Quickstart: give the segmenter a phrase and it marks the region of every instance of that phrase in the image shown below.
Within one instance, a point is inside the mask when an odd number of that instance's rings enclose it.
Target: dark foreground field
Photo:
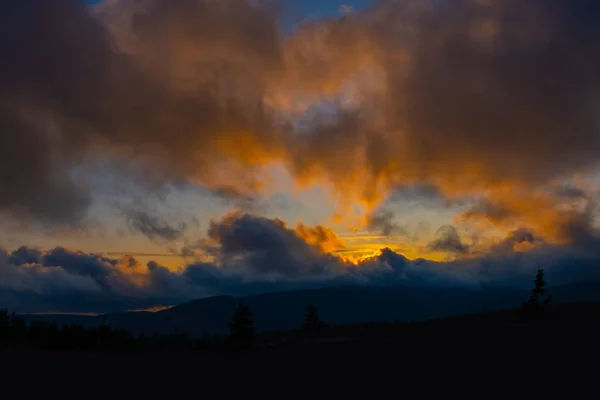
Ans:
[[[536,390],[555,396],[561,391],[570,398],[578,398],[583,390],[597,385],[600,369],[600,322],[597,305],[580,312],[564,313],[563,317],[540,324],[522,323],[502,314],[477,320],[456,320],[449,324],[433,325],[424,331],[395,332],[393,326],[347,327],[320,341],[303,341],[277,345],[244,353],[200,354],[187,353],[118,355],[6,350],[0,353],[0,375],[4,388],[18,388],[22,394],[85,398],[134,396],[202,398],[227,397],[234,394],[255,397],[273,396],[284,397],[366,396],[370,398],[414,396],[427,397],[431,394],[448,396],[467,395],[482,398],[495,397],[501,393],[508,394],[512,398],[524,398],[525,391]]]

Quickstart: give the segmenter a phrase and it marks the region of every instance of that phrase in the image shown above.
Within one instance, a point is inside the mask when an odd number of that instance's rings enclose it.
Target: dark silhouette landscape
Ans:
[[[542,400],[596,397],[600,346],[600,0],[0,0],[0,398],[200,399],[275,398],[451,399],[464,397]]]
[[[306,307],[312,303],[317,307],[322,318],[330,324],[341,325],[369,322],[417,321],[512,308],[529,295],[529,290],[494,286],[475,289],[451,288],[428,288],[397,286],[378,287],[361,287],[347,286],[332,288],[269,293],[242,297],[220,296],[201,299],[156,312],[130,312],[107,314],[107,324],[135,334],[172,333],[186,333],[195,338],[205,333],[220,334],[227,333],[229,318],[241,298],[252,310],[257,331],[292,330],[300,326]],[[557,302],[600,301],[600,282],[591,281],[551,287]],[[24,315],[26,321],[55,321],[59,324],[81,324],[87,327],[98,326],[105,316],[51,315]]]
[[[445,304],[437,317],[426,318],[424,313],[412,320],[378,321],[375,315],[359,313],[345,324],[323,318],[336,312],[321,313],[322,290],[271,294],[267,296],[275,310],[295,303],[281,300],[287,297],[312,299],[308,306],[288,309],[291,315],[286,321],[273,314],[274,321],[296,322],[294,328],[273,330],[266,323],[258,333],[255,328],[254,310],[258,310],[263,296],[251,296],[242,300],[222,297],[200,300],[148,315],[158,319],[155,325],[139,325],[140,331],[157,327],[155,334],[132,333],[110,322],[111,316],[88,317],[64,316],[24,317],[0,313],[2,376],[16,382],[34,374],[37,382],[51,383],[66,376],[79,387],[100,386],[99,390],[113,391],[118,387],[139,393],[166,391],[176,381],[179,391],[194,387],[201,378],[206,390],[221,390],[223,394],[242,392],[250,386],[262,391],[267,388],[284,388],[310,378],[314,385],[343,393],[352,393],[351,380],[363,389],[370,384],[385,389],[401,378],[407,390],[422,390],[426,393],[444,393],[441,387],[418,388],[432,378],[444,385],[467,375],[475,387],[501,378],[524,383],[539,376],[584,379],[594,371],[583,367],[582,362],[600,357],[600,301],[557,302],[560,296],[583,286],[555,288],[549,293],[543,278],[543,271],[539,270],[529,299],[500,310],[500,305],[511,297],[497,298],[498,303],[478,304],[482,309],[497,306],[497,310],[442,317],[444,313],[459,313],[469,308],[453,308]],[[227,331],[190,335],[182,327],[208,327],[193,321],[213,320],[219,311],[225,313],[216,321],[227,320]],[[361,292],[366,300],[365,289],[340,288],[327,291],[327,300],[336,299],[338,306]],[[389,288],[378,292],[387,301],[389,310],[403,311],[389,293],[400,292],[405,299],[413,295],[404,288]],[[471,297],[462,297],[454,292],[438,294],[437,299],[452,299],[463,307],[478,299]],[[132,326],[144,314],[130,313]],[[227,386],[227,380],[234,377],[237,385]],[[490,291],[487,296],[494,297],[503,291]],[[531,370],[532,357],[537,365]],[[595,294],[579,292],[583,297]],[[370,315],[372,320],[358,320]]]

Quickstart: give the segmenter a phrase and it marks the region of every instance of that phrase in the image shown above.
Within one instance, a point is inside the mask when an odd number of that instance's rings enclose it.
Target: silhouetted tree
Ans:
[[[0,346],[9,345],[24,345],[42,349],[51,349],[89,351],[126,352],[137,350],[148,350],[152,351],[171,350],[185,351],[196,348],[204,351],[224,349],[227,341],[225,336],[217,335],[209,335],[199,340],[192,340],[186,333],[155,334],[150,337],[143,336],[136,337],[124,330],[111,328],[106,322],[106,314],[98,326],[87,328],[82,325],[58,325],[55,321],[45,322],[34,318],[28,325],[25,320],[14,313],[10,314],[7,310],[0,310]],[[236,345],[241,346],[252,345],[254,331],[251,312],[245,307],[235,320],[234,335]]]
[[[317,308],[312,304],[310,304],[307,312],[304,319],[303,327],[303,331],[307,334],[312,336],[317,334],[323,330],[324,325],[320,318],[318,314]]]
[[[18,316],[13,312],[10,318],[10,339],[12,343],[21,343],[25,341],[27,333],[27,326],[24,319]]]
[[[8,311],[5,309],[1,310],[0,311],[0,345],[2,345],[8,342],[10,334],[10,324]]]
[[[97,331],[97,346],[99,349],[103,347],[104,341],[110,330],[110,328],[106,325],[107,315],[107,314],[102,315],[102,320],[100,325]]]
[[[552,294],[544,298],[546,294],[546,288],[545,290],[546,283],[544,279],[544,270],[538,267],[536,277],[534,281],[534,287],[532,290],[529,300],[523,303],[522,308],[522,313],[527,316],[539,316],[543,315],[552,299]]]
[[[241,300],[238,305],[232,316],[230,323],[230,340],[235,347],[242,348],[246,348],[251,347],[254,341],[254,337],[255,333],[253,316],[249,307],[245,306]]]

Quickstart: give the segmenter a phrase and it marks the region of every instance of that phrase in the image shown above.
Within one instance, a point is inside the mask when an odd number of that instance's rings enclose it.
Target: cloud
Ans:
[[[0,40],[0,53],[5,61],[0,68],[0,153],[0,183],[1,187],[0,208],[21,214],[25,213],[45,222],[71,221],[80,217],[89,204],[89,197],[72,183],[69,174],[69,169],[81,160],[82,153],[72,150],[79,147],[76,129],[80,121],[64,119],[66,110],[92,119],[102,107],[94,96],[103,83],[102,68],[113,59],[97,22],[92,19],[81,2],[65,1],[55,6],[43,1],[31,1],[22,2],[4,2],[0,7],[0,24],[4,27]],[[41,44],[39,37],[44,37],[45,46]]]
[[[532,189],[596,168],[600,142],[598,115],[600,28],[595,25],[600,9],[593,1],[455,1],[451,3],[388,0],[343,16],[303,23],[287,37],[282,34],[280,9],[272,2],[188,0],[105,1],[91,9],[78,0],[68,0],[50,5],[42,0],[3,2],[0,8],[0,53],[6,62],[0,68],[0,178],[2,211],[50,224],[72,223],[83,218],[92,198],[86,187],[73,179],[71,170],[98,157],[114,157],[141,166],[143,173],[134,179],[192,182],[244,203],[260,194],[267,185],[260,175],[272,162],[287,166],[298,186],[318,182],[335,190],[343,216],[357,201],[372,212],[398,188],[407,185],[432,185],[448,200],[482,193],[493,205],[504,200],[507,186],[513,195],[527,199]],[[533,210],[519,210],[514,219],[529,219]],[[299,126],[297,118],[316,109],[316,114]],[[542,206],[553,208],[555,201],[548,200]]]
[[[491,247],[490,253],[495,254],[509,254],[514,251],[523,250],[530,250],[531,248],[545,243],[545,240],[534,232],[523,228],[518,230],[511,232],[502,240]]]
[[[305,129],[292,148],[293,167],[300,176],[328,182],[345,197],[376,205],[397,186],[416,183],[435,185],[449,198],[484,194],[494,200],[502,195],[505,187],[510,186],[514,194],[527,196],[531,189],[570,176],[575,172],[586,173],[598,166],[595,153],[600,145],[597,112],[600,81],[593,71],[600,63],[597,39],[600,31],[592,21],[600,10],[593,2],[517,2],[495,1],[477,3],[465,0],[448,3],[409,1],[401,2],[385,1],[364,12],[357,12],[340,20],[328,20],[311,27],[321,35],[315,43],[323,52],[344,49],[347,57],[353,58],[353,74],[367,67],[372,73],[372,81],[382,80],[375,91],[358,83],[349,105],[339,108],[339,112],[314,119],[312,129]],[[344,73],[342,83],[322,74],[323,80],[343,93],[349,75]],[[333,56],[320,71],[337,64],[349,65]],[[354,34],[359,35],[355,45],[348,48],[348,39]]]
[[[534,1],[525,3],[496,1],[475,5],[470,1],[457,1],[445,7],[434,6],[413,12],[399,5],[400,13],[415,19],[409,26],[418,33],[406,43],[411,68],[407,72],[404,64],[392,59],[387,60],[387,70],[394,72],[390,81],[390,109],[397,117],[390,117],[391,122],[405,127],[408,133],[405,141],[415,168],[420,174],[441,174],[441,182],[447,190],[450,183],[458,189],[511,182],[536,183],[570,174],[574,168],[584,170],[596,163],[589,146],[598,147],[599,139],[594,97],[600,82],[589,67],[600,64],[595,39],[600,33],[589,17],[600,12],[599,8],[588,1],[578,3]],[[482,24],[495,27],[490,34],[472,38],[471,31]],[[576,61],[580,57],[585,57],[591,63],[585,66]]]
[[[585,190],[579,187],[571,185],[566,184],[561,186],[557,187],[555,192],[557,196],[560,196],[568,198],[584,198],[588,195]]]
[[[444,225],[438,229],[435,239],[427,246],[429,250],[436,252],[444,252],[454,254],[463,254],[469,252],[469,245],[464,244],[458,233],[456,227],[449,225]]]
[[[182,222],[177,226],[173,226],[168,222],[155,215],[152,215],[145,211],[139,210],[127,210],[126,213],[128,223],[133,230],[141,233],[153,241],[160,240],[172,242],[181,239],[184,235],[188,227],[186,223]]]
[[[513,213],[505,206],[501,204],[495,204],[487,199],[482,199],[471,206],[467,211],[462,214],[462,218],[466,219],[466,220],[483,218],[489,220],[495,224],[499,224],[503,221],[512,217]]]
[[[12,252],[8,258],[8,263],[15,265],[34,264],[39,264],[41,261],[42,254],[41,250],[28,248],[27,246],[21,246],[16,250]]]
[[[431,202],[433,203],[438,202],[443,204],[452,202],[446,198],[439,188],[431,184],[414,184],[412,185],[401,185],[395,188],[394,189],[389,200],[403,202]]]
[[[145,266],[129,255],[118,259],[59,248],[43,251],[22,247],[11,253],[0,251],[0,302],[6,307],[24,312],[60,311],[79,312],[101,312],[148,308],[166,304],[174,304],[211,295],[242,295],[272,291],[345,285],[401,285],[417,287],[477,287],[496,284],[528,288],[538,265],[543,266],[552,285],[600,278],[598,246],[583,249],[575,245],[547,243],[533,232],[522,230],[512,233],[487,251],[449,261],[439,262],[423,259],[410,259],[388,248],[382,249],[374,255],[353,263],[324,252],[317,242],[309,243],[281,220],[265,218],[243,213],[233,213],[213,222],[209,230],[209,241],[214,245],[212,261],[191,263],[176,269],[169,269],[152,260]],[[587,233],[596,240],[600,235],[593,229]]]
[[[263,105],[266,75],[275,72],[280,48],[275,14],[269,8],[250,5],[247,1],[145,1],[141,10],[137,1],[104,2],[97,13],[78,0],[67,0],[51,6],[40,0],[31,1],[2,3],[0,11],[1,24],[5,27],[0,38],[0,51],[5,62],[0,70],[0,116],[3,148],[0,182],[3,188],[0,198],[0,208],[52,223],[79,219],[89,204],[89,194],[71,180],[70,171],[90,157],[97,155],[115,155],[141,164],[154,179],[153,170],[162,169],[162,179],[177,179],[184,176],[211,186],[223,181],[223,177],[238,177],[236,190],[252,192],[256,185],[252,171],[278,146],[269,112]],[[130,32],[132,41],[125,40]]]
[[[346,5],[344,4],[340,6],[339,11],[342,14],[349,14],[353,12],[354,10],[352,6]]]
[[[295,229],[296,234],[310,245],[317,246],[322,251],[326,253],[332,253],[345,247],[345,242],[337,236],[337,234],[330,228],[319,225],[312,227],[299,223]]]
[[[238,208],[250,208],[256,205],[257,199],[253,196],[239,192],[238,190],[232,187],[228,186],[220,186],[222,187],[217,187],[211,190],[211,193],[225,201],[230,203],[234,205]]]
[[[281,29],[281,10],[274,3],[239,0],[106,0],[92,8],[77,0],[0,1],[0,127],[0,213],[45,226],[82,224],[97,188],[77,173],[95,164],[94,175],[109,171],[99,160],[110,160],[110,173],[126,180],[119,195],[145,182],[150,189],[169,183],[202,187],[248,212],[272,186],[264,171],[275,163],[286,168],[297,187],[314,183],[333,190],[336,214],[349,219],[358,204],[366,215],[359,220],[386,233],[396,229],[383,203],[396,201],[468,206],[454,223],[474,223],[508,232],[507,237],[473,255],[453,227],[444,228],[429,246],[463,255],[454,261],[409,260],[389,249],[353,265],[331,254],[345,245],[330,228],[288,225],[284,221],[236,211],[209,224],[208,237],[187,244],[181,252],[199,260],[176,271],[152,262],[145,266],[133,258],[118,259],[57,248],[44,251],[25,247],[0,255],[2,299],[27,307],[136,308],[167,304],[204,295],[343,282],[445,284],[502,280],[528,273],[538,261],[565,280],[594,276],[599,239],[593,191],[581,183],[559,187],[574,176],[587,177],[597,169],[600,138],[598,115],[600,84],[600,5],[595,1],[455,1],[451,2],[387,1],[342,16],[304,22],[287,37]],[[132,227],[154,240],[178,241],[186,230],[141,208],[125,213]]]
[[[570,229],[579,225],[584,231],[592,231],[596,229],[594,220],[596,216],[597,204],[595,199],[589,196],[581,197],[563,196],[564,193],[557,193],[555,188],[549,186],[526,191],[511,187],[507,187],[492,194],[490,198],[477,200],[464,212],[455,218],[457,223],[474,221],[483,229],[491,227],[500,229],[509,232],[521,229],[528,229],[533,230],[547,240],[557,243],[576,243],[579,239]]]
[[[394,234],[398,234],[405,235],[406,233],[399,224],[393,221],[395,214],[388,210],[382,210],[375,212],[368,216],[366,224],[369,229],[373,229],[380,230],[382,235],[386,236],[390,236]]]
[[[290,229],[281,219],[271,219],[238,212],[234,212],[224,217],[221,221],[212,221],[208,230],[208,237],[219,246],[218,264],[226,268],[235,269],[242,266],[254,272],[275,277],[285,276],[290,277],[320,275],[328,274],[338,267],[337,259],[332,256],[322,252],[322,248],[332,241],[332,232],[320,228],[313,229],[300,225],[297,231]]]
[[[99,256],[91,255],[79,252],[73,252],[61,247],[58,247],[44,254],[42,264],[47,267],[59,267],[71,274],[76,275],[87,276],[101,280],[110,276],[113,271],[113,267],[117,264],[116,260]]]

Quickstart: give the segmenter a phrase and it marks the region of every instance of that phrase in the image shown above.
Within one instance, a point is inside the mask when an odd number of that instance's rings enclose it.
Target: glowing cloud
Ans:
[[[446,199],[470,198],[476,202],[456,222],[486,221],[506,232],[529,226],[555,242],[592,241],[596,234],[593,219],[594,199],[586,198],[583,205],[570,206],[563,195],[550,191],[557,182],[593,172],[598,165],[600,146],[598,111],[600,87],[600,7],[594,1],[485,1],[459,0],[450,2],[382,1],[366,10],[301,24],[287,37],[281,27],[281,11],[274,2],[187,0],[104,1],[92,9],[78,0],[60,1],[33,0],[26,2],[3,2],[0,6],[0,53],[5,61],[0,68],[0,207],[3,213],[48,224],[80,222],[92,202],[90,193],[72,179],[72,169],[97,157],[108,156],[142,166],[140,179],[150,178],[164,182],[194,182],[223,196],[246,200],[273,188],[265,172],[273,163],[284,167],[299,187],[316,183],[331,191],[336,217],[359,227],[379,222],[376,213],[400,185],[433,185]],[[289,229],[282,221],[261,221],[273,229],[286,228],[285,240],[299,241],[320,255],[340,250],[344,243],[326,227]],[[210,227],[209,236],[231,251],[229,263],[246,256],[227,238],[249,218],[236,216]],[[464,239],[450,230],[429,249],[450,249],[467,255]],[[155,221],[137,218],[137,229],[156,236]],[[298,256],[292,256],[290,274],[299,274]],[[180,238],[179,230],[160,230],[170,239]]]

